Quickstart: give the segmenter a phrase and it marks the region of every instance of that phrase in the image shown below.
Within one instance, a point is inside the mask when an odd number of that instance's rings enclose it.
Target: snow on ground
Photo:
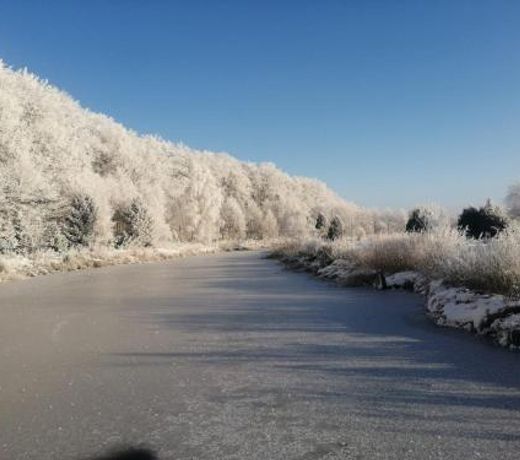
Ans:
[[[420,282],[424,282],[424,276],[423,276],[417,272],[411,271],[406,271],[393,274],[386,277],[386,282],[387,288],[402,289],[412,289]]]
[[[504,318],[499,318],[492,323],[490,329],[495,336],[497,343],[503,346],[513,346],[520,347],[520,313],[515,314],[512,314]]]
[[[435,281],[430,284],[430,290],[427,303],[427,310],[435,319],[438,324],[464,328],[473,331],[478,331],[482,329],[490,315],[496,315],[508,308],[508,305],[503,295],[492,295],[480,294],[464,288],[451,287],[447,287],[443,285],[442,281]]]
[[[509,299],[501,295],[480,293],[464,288],[447,286],[440,280],[430,282],[427,298],[427,310],[429,315],[438,325],[465,329],[476,334],[490,336],[501,346],[516,348],[520,346],[520,302]]]
[[[329,265],[317,271],[318,276],[327,279],[334,279],[339,283],[345,286],[358,286],[377,282],[378,272],[374,270],[365,270],[359,269],[352,265],[352,263],[343,259],[337,259]]]

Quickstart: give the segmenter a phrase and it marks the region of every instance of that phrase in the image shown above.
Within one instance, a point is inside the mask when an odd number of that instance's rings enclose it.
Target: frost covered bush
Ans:
[[[66,236],[56,221],[51,221],[46,224],[43,236],[44,243],[43,245],[43,249],[49,249],[59,253],[64,252],[70,247],[69,242]]]
[[[347,257],[352,260],[358,266],[367,269],[372,269],[386,273],[393,273],[413,269],[414,265],[414,250],[416,243],[416,238],[412,235],[405,237],[401,234],[392,234],[388,235],[379,235],[373,236],[355,246],[347,253]]]
[[[507,221],[502,211],[497,207],[492,206],[489,200],[484,207],[478,208],[471,207],[464,209],[458,219],[458,227],[462,232],[463,230],[468,237],[477,238],[492,238],[507,227]]]
[[[420,206],[412,210],[409,215],[405,228],[407,232],[422,232],[435,230],[447,227],[449,224],[449,218],[445,211],[440,207],[435,205],[430,205],[426,206]]]
[[[487,240],[473,240],[459,241],[445,258],[438,258],[436,266],[436,275],[441,278],[445,278],[454,284],[484,291],[516,296],[520,294],[520,229],[511,227],[499,234],[495,238]]]
[[[428,213],[426,209],[420,208],[414,208],[410,213],[409,219],[406,224],[406,232],[423,232],[428,230],[429,223],[428,220]]]
[[[342,259],[347,261],[354,267],[363,269],[380,271],[388,275],[393,273],[411,270],[423,273],[432,279],[443,279],[452,284],[482,291],[516,296],[520,295],[520,226],[511,226],[495,238],[486,240],[468,239],[460,232],[446,228],[424,233],[398,233],[383,235],[373,235],[359,242],[341,240],[329,242],[314,239],[299,243],[294,242],[279,249],[280,253],[294,255],[316,257],[320,250],[326,250],[331,256],[332,260]]]
[[[16,252],[22,254],[27,254],[39,248],[43,245],[43,231],[44,223],[37,210],[33,207],[25,205],[18,207],[14,206],[7,212],[6,216],[3,220],[2,227],[1,243],[0,244],[3,248],[3,252]]]

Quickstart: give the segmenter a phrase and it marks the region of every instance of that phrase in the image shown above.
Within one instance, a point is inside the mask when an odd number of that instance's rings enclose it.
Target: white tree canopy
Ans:
[[[12,70],[0,62],[0,202],[3,208],[0,219],[1,247],[11,248],[20,243],[20,235],[30,236],[30,245],[48,247],[56,244],[44,241],[70,221],[71,200],[80,195],[91,200],[96,210],[92,244],[108,245],[114,242],[114,214],[125,203],[138,200],[153,224],[153,244],[174,240],[208,242],[223,238],[266,238],[280,235],[297,237],[315,234],[315,221],[318,211],[329,219],[337,215],[347,224],[345,231],[372,232],[372,213],[342,199],[318,180],[289,176],[271,164],[244,163],[224,153],[202,152],[152,136],[143,136],[129,130],[108,117],[83,108],[68,95],[28,72]]]

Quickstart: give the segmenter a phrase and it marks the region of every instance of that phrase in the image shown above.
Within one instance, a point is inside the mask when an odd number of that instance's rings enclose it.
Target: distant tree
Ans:
[[[250,204],[247,210],[246,225],[246,235],[248,239],[260,239],[264,236],[262,231],[264,216],[260,208],[254,202]]]
[[[117,209],[112,220],[115,222],[114,235],[115,243],[116,247],[128,246],[132,244],[147,247],[152,246],[153,240],[154,225],[153,220],[142,201],[136,199],[131,202],[130,205]]]
[[[427,210],[424,208],[414,208],[410,213],[408,220],[406,224],[406,232],[423,232],[429,230],[429,216]]]
[[[279,228],[277,220],[272,211],[269,208],[265,213],[263,219],[261,228],[262,230],[262,238],[276,238],[279,234]]]
[[[315,222],[314,227],[316,230],[317,235],[321,237],[322,238],[326,238],[328,234],[328,226],[329,228],[327,217],[321,212],[319,212],[316,218]]]
[[[244,238],[246,233],[246,223],[244,215],[241,208],[236,199],[232,197],[227,197],[221,208],[221,237],[225,239],[240,240]]]
[[[280,218],[280,235],[285,236],[283,237],[297,238],[305,236],[309,234],[309,224],[306,215],[295,206],[288,206],[282,214]]]
[[[92,170],[101,176],[106,176],[115,173],[117,169],[117,164],[114,156],[109,154],[105,152],[99,152],[92,161]]]
[[[92,241],[94,233],[94,227],[97,217],[97,208],[92,198],[87,195],[77,194],[72,197],[67,215],[65,217],[63,227],[63,234],[67,240],[70,247],[77,247],[88,246]]]
[[[495,236],[507,227],[507,221],[504,215],[498,207],[492,206],[489,200],[484,206],[479,208],[471,207],[464,209],[458,219],[458,228],[466,233],[466,236],[478,239],[479,238],[490,238]]]
[[[507,194],[505,200],[506,205],[508,213],[512,218],[516,218],[520,217],[520,183],[517,183],[510,186]]]
[[[430,231],[438,228],[449,227],[450,223],[450,219],[449,216],[444,209],[434,204],[430,204],[428,205],[418,206],[410,212],[405,228],[407,232],[421,232]]]
[[[316,220],[315,228],[320,231],[322,231],[327,225],[327,220],[325,216],[325,215],[320,212],[317,217]]]
[[[331,221],[331,222],[329,226],[327,234],[327,238],[332,241],[339,239],[343,236],[344,230],[343,222],[342,221],[339,216],[335,216]]]

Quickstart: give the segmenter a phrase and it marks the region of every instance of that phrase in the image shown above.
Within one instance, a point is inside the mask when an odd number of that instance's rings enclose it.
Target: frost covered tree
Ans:
[[[93,200],[90,196],[82,194],[75,194],[71,199],[68,211],[65,216],[63,226],[63,233],[68,242],[70,247],[82,247],[89,246],[93,241],[94,231],[94,227],[97,217],[97,208]]]
[[[463,230],[468,237],[477,238],[490,238],[495,236],[507,227],[507,221],[504,214],[500,208],[493,206],[489,200],[484,206],[479,208],[469,207],[463,210],[458,220],[458,227],[462,232]]]
[[[220,237],[220,210],[222,202],[222,191],[217,185],[215,176],[211,174],[207,166],[193,161],[189,163],[189,179],[183,191],[174,198],[169,211],[171,228],[181,241],[189,241],[210,242],[216,240]]]
[[[117,209],[113,217],[114,225],[114,242],[116,247],[122,247],[132,245],[146,247],[152,246],[154,238],[154,225],[153,220],[144,204],[138,199],[131,202],[128,206],[124,206]]]
[[[410,212],[408,220],[405,227],[407,232],[424,232],[433,230],[442,227],[447,227],[449,224],[449,218],[446,212],[438,206],[432,205],[427,206],[420,206],[414,209]]]
[[[429,228],[429,223],[428,219],[429,217],[428,210],[421,208],[414,208],[410,213],[409,219],[406,224],[406,232],[426,232]]]
[[[328,230],[328,226],[329,226],[327,218],[322,212],[318,212],[318,213],[315,219],[315,225],[314,225],[316,232],[317,236],[324,238],[327,237]]]
[[[261,229],[262,237],[265,239],[275,238],[279,236],[279,228],[278,223],[272,211],[273,210],[268,209],[265,213],[262,222]]]
[[[315,228],[320,231],[322,231],[327,225],[327,220],[325,216],[320,212],[317,217],[316,219]]]
[[[113,214],[119,203],[128,203],[133,198],[146,205],[147,221],[153,223],[154,244],[181,241],[213,242],[221,238],[273,238],[280,235],[300,238],[316,234],[315,210],[319,209],[325,216],[337,215],[343,222],[354,223],[366,233],[370,233],[373,213],[343,200],[318,180],[290,176],[271,164],[243,163],[228,155],[196,150],[149,135],[139,135],[106,116],[84,109],[68,95],[26,71],[15,71],[0,63],[0,190],[10,212],[0,217],[0,237],[4,250],[30,252],[39,249],[63,250],[64,238],[68,247],[81,247],[93,244],[113,245]],[[54,216],[54,203],[68,203],[62,216]],[[150,238],[133,238],[133,244],[149,244]],[[70,190],[81,190],[81,196],[72,196]],[[352,234],[353,224],[347,228]]]
[[[344,232],[344,228],[343,223],[339,216],[334,216],[331,221],[328,230],[327,234],[327,238],[332,241],[339,239],[343,236]]]
[[[517,183],[510,186],[506,195],[505,202],[508,213],[512,218],[516,218],[520,217],[520,183]]]
[[[252,239],[262,239],[263,235],[263,221],[264,217],[260,207],[257,206],[256,203],[251,203],[247,210],[246,230],[246,234],[247,238]]]
[[[221,227],[221,235],[223,239],[238,240],[245,238],[246,234],[246,221],[243,212],[236,199],[232,197],[228,197],[224,202],[221,209],[221,218],[222,222]]]

